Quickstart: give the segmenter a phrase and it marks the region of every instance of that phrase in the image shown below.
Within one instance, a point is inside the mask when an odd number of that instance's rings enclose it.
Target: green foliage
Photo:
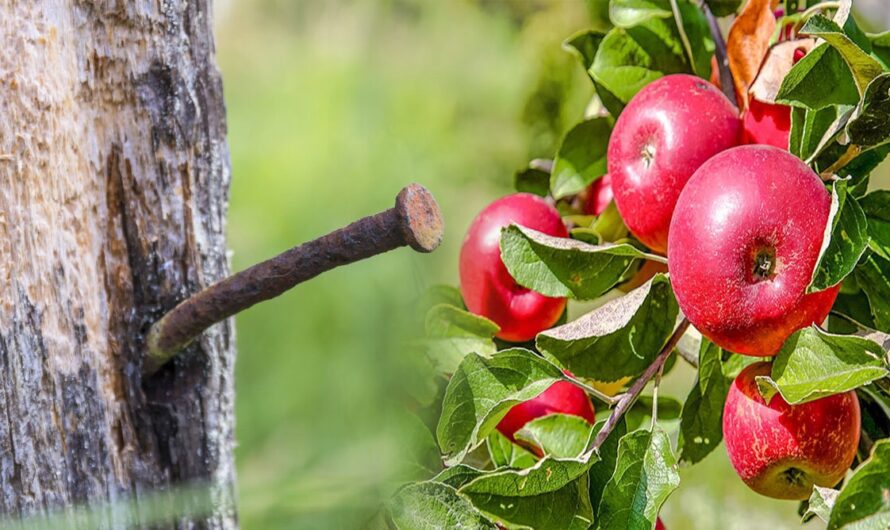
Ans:
[[[487,359],[473,353],[467,355],[454,373],[446,389],[437,431],[437,436],[441,449],[448,458],[448,464],[458,463],[471,450],[480,444],[512,406],[535,397],[564,376],[559,368],[530,351],[519,348],[502,351]]]
[[[569,296],[580,299],[592,299],[600,296],[624,279],[631,266],[636,259],[653,257],[628,244],[593,245],[572,239],[554,237],[517,225],[511,225],[503,230],[500,243],[502,260],[510,273],[519,284],[551,297],[562,297]]]
[[[875,328],[886,333],[890,333],[890,261],[874,253],[865,256],[855,271],[855,278],[862,290],[867,296]]]
[[[700,350],[699,358],[698,377],[683,405],[678,445],[680,461],[692,464],[699,462],[718,446],[722,439],[722,420],[724,403],[732,380],[724,375],[721,348],[703,338]]]
[[[495,429],[488,437],[486,441],[490,457],[495,468],[501,468],[505,467],[517,469],[521,469],[531,467],[535,465],[536,459],[532,453],[511,441]]]
[[[694,61],[689,60],[673,17],[669,0],[654,0],[622,3],[639,5],[638,9],[617,9],[622,24],[637,19],[644,21],[633,26],[616,27],[609,31],[599,44],[589,71],[596,84],[624,105],[645,85],[665,75],[676,73],[694,73],[706,78],[710,75],[710,59],[714,46],[705,17],[696,5],[686,0],[678,0],[684,31],[689,41]],[[606,105],[612,113],[617,114],[610,106]]]
[[[485,318],[474,314],[450,304],[438,304],[428,310],[425,321],[425,338],[421,341],[428,355],[439,371],[448,374],[453,373],[466,355],[472,353],[487,357],[492,355],[497,351],[492,337],[500,329],[496,324]]]
[[[679,310],[667,277],[663,275],[656,275],[651,281],[626,295],[611,301],[572,322],[540,333],[536,340],[537,347],[546,355],[553,358],[578,376],[604,381],[614,381],[626,376],[633,376],[642,372],[653,360],[672,332]]]
[[[789,72],[785,77],[776,98],[777,102],[817,110],[834,105],[855,105],[859,100],[856,84],[840,53],[826,42],[818,46],[801,59]]]
[[[606,118],[593,118],[580,123],[566,133],[557,152],[551,177],[550,187],[552,195],[556,198],[560,198],[578,193],[595,180],[606,173],[606,152],[611,131],[611,125]]]
[[[869,248],[878,255],[885,259],[890,259],[890,190],[877,190],[861,198],[861,206],[867,219],[867,223],[869,239]]]
[[[890,525],[890,504],[887,499],[890,488],[890,440],[880,440],[873,446],[871,457],[860,466],[845,485],[835,501],[828,524],[828,530],[886,528]]]
[[[583,454],[590,444],[593,428],[585,419],[574,415],[556,414],[551,414],[536,419],[526,424],[515,436],[517,440],[522,440],[542,449],[546,455],[550,455],[559,458],[576,458]]]
[[[809,18],[800,32],[805,35],[821,38],[838,51],[852,74],[853,79],[860,96],[864,94],[869,83],[883,72],[883,66],[858,45],[847,32],[833,21],[821,15],[816,15]]]
[[[825,235],[819,260],[814,272],[809,288],[810,292],[820,291],[838,284],[854,270],[868,243],[868,233],[865,214],[855,198],[847,194],[847,182],[843,180],[835,180],[832,187],[831,213]]]
[[[456,489],[441,482],[422,482],[407,485],[400,490],[390,503],[389,509],[391,518],[396,527],[404,530],[437,527],[476,529],[497,529],[496,525],[489,521],[464,498],[459,496]]]
[[[770,377],[758,376],[758,385],[767,402],[778,391],[789,404],[797,404],[852,390],[888,375],[888,371],[882,358],[884,353],[880,345],[868,339],[855,336],[830,334],[815,327],[801,329],[789,338],[775,359]]]
[[[722,17],[733,15],[738,11],[742,4],[742,0],[705,0],[705,2],[715,16]]]
[[[804,516],[804,521],[815,516],[827,523],[829,519],[832,508],[839,492],[833,489],[818,486],[814,486],[812,494],[807,504],[807,510]]]
[[[846,139],[853,144],[865,148],[871,148],[887,143],[890,139],[890,130],[887,126],[890,114],[890,73],[884,73],[877,76],[868,84],[862,99],[856,107],[846,126]]]
[[[621,440],[618,448],[616,468],[612,477],[605,487],[598,508],[596,526],[597,530],[640,530],[653,528],[661,506],[667,498],[679,485],[679,477],[676,459],[672,452],[669,439],[660,428],[656,427],[652,431],[640,430],[625,435]]]
[[[538,169],[530,167],[517,171],[514,176],[514,188],[519,192],[529,193],[543,197],[548,195],[550,187],[550,173]]]

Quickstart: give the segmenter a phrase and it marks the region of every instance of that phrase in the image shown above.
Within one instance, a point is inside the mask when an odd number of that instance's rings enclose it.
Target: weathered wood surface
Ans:
[[[215,326],[185,355],[145,382],[139,375],[145,329],[186,295],[227,274],[225,224],[230,173],[221,78],[215,64],[210,0],[0,0],[0,515],[37,514],[76,504],[144,496],[150,491],[196,481],[213,482],[220,505],[208,520],[176,522],[178,528],[230,528],[238,525],[230,500],[233,489],[233,383],[234,343],[231,322]],[[103,517],[104,528],[123,528],[122,515],[109,509]]]

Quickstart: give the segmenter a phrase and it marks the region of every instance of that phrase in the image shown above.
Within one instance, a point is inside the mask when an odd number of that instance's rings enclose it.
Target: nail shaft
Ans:
[[[415,183],[403,189],[396,198],[396,206],[383,212],[360,219],[347,226],[312,241],[300,245],[272,258],[226,278],[183,301],[152,326],[147,337],[148,352],[143,369],[145,373],[153,373],[177,353],[187,346],[208,327],[258,303],[278,296],[295,286],[326,271],[404,246],[410,246],[420,252],[430,252],[438,246],[443,232],[443,223],[437,203],[426,189]]]

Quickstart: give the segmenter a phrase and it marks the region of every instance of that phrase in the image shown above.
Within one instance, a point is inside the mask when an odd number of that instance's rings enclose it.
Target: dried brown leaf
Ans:
[[[727,49],[729,66],[732,73],[740,110],[745,111],[748,106],[748,90],[755,80],[769,48],[770,40],[776,27],[776,22],[774,11],[778,4],[778,0],[749,0],[732,24],[727,38]]]

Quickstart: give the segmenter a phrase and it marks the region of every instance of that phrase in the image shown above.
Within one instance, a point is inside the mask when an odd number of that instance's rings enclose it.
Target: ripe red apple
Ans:
[[[532,399],[513,406],[497,425],[495,429],[515,443],[525,446],[539,456],[543,456],[541,449],[521,441],[517,441],[514,437],[515,433],[529,422],[537,418],[553,414],[564,414],[578,416],[593,424],[595,420],[595,414],[593,406],[585,391],[579,387],[567,381],[558,381],[552,385],[544,392]]]
[[[824,487],[833,487],[841,480],[854,459],[860,436],[860,408],[855,392],[850,391],[794,406],[789,405],[778,393],[767,405],[758,391],[755,379],[757,375],[768,375],[771,370],[771,363],[756,363],[743,370],[731,385],[725,405],[723,419],[723,433],[729,458],[735,470],[749,487],[760,494],[773,498],[803,500],[810,496],[814,484]]]
[[[710,159],[695,173],[680,196],[671,226],[668,260],[672,285],[682,312],[701,333],[722,347],[738,353],[757,356],[769,356],[777,353],[788,336],[797,330],[825,320],[838,293],[839,285],[807,295],[806,290],[817,262],[830,209],[830,197],[820,178],[800,160],[787,152],[771,146],[749,145],[730,149]]]
[[[600,215],[608,206],[613,199],[612,180],[609,174],[607,173],[592,183],[588,188],[583,210],[586,215]]]
[[[744,128],[744,144],[755,144],[770,145],[787,151],[789,147],[789,138],[791,123],[791,107],[786,105],[764,102],[751,98],[749,102],[749,107],[743,118]]]
[[[661,519],[659,518],[658,517],[656,522],[655,529],[656,530],[666,530],[666,528]]]
[[[666,76],[647,85],[630,102],[618,118],[611,136],[607,152],[608,168],[618,210],[631,232],[641,241],[654,251],[663,253],[667,250],[670,221],[678,196],[688,180],[699,166],[715,154],[740,143],[742,127],[735,107],[719,90],[705,80],[684,73]]]
[[[468,309],[497,323],[501,328],[497,336],[505,341],[522,342],[533,339],[537,333],[551,327],[560,317],[566,305],[566,298],[550,298],[521,286],[511,276],[501,260],[499,242],[502,228],[514,223],[557,237],[568,237],[568,232],[557,210],[537,195],[518,193],[497,200],[484,209],[473,221],[462,245],[459,262],[461,292]]]

